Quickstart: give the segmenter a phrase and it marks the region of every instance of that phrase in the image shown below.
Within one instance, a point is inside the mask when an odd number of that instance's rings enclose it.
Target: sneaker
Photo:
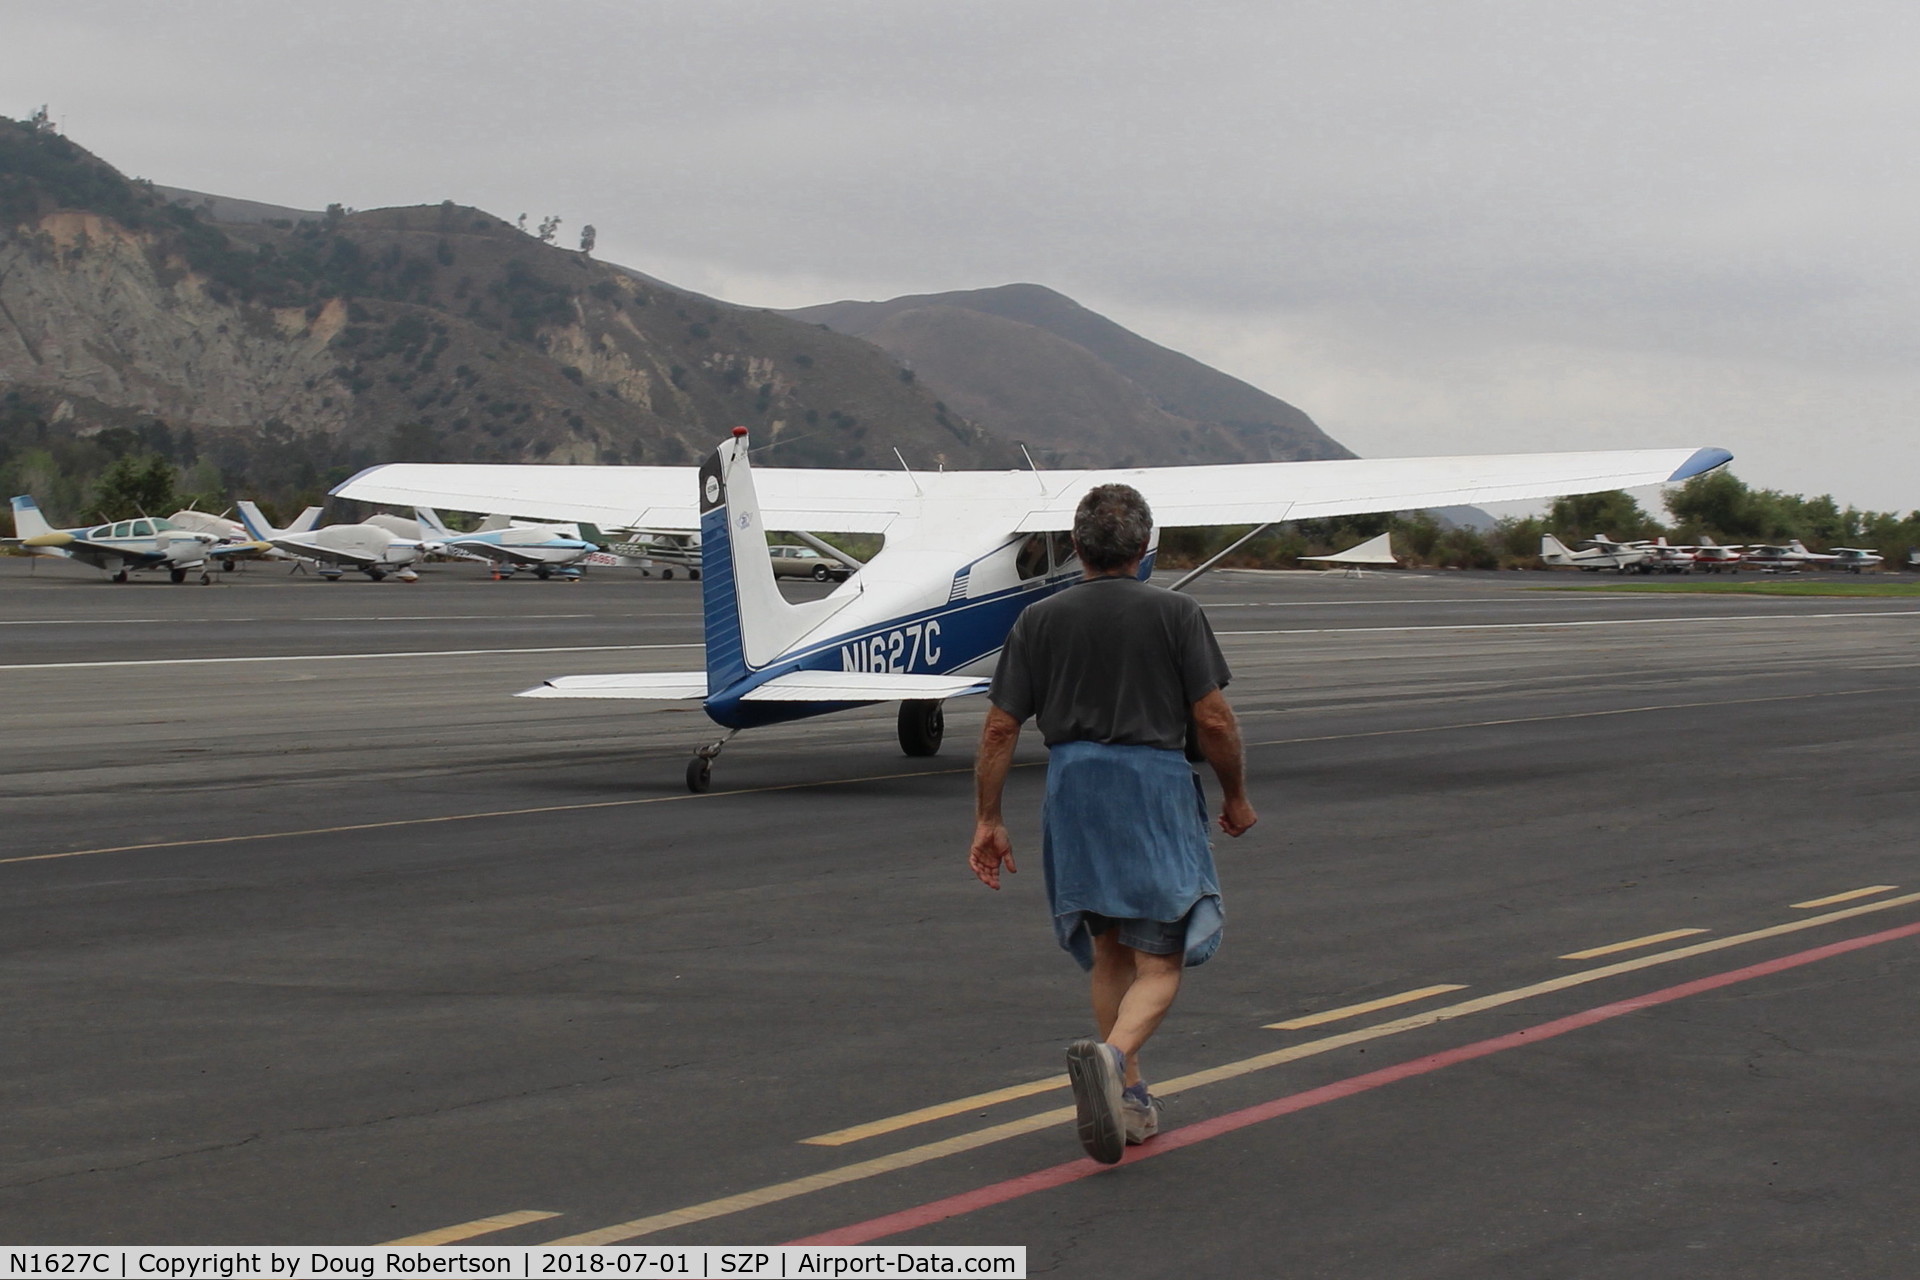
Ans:
[[[1122,1114],[1125,1140],[1128,1145],[1138,1145],[1159,1132],[1162,1109],[1160,1100],[1149,1094],[1144,1083],[1124,1089],[1122,1097]]]
[[[1068,1071],[1076,1106],[1076,1119],[1078,1135],[1088,1155],[1101,1163],[1117,1163],[1124,1154],[1125,1136],[1122,1106],[1124,1059],[1118,1049],[1090,1038],[1073,1041],[1067,1052]]]

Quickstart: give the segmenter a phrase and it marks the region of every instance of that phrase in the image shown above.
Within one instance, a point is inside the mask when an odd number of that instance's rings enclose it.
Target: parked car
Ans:
[[[776,545],[768,548],[775,576],[810,577],[817,581],[845,581],[851,574],[849,567],[842,561],[830,558],[809,547],[794,545]]]

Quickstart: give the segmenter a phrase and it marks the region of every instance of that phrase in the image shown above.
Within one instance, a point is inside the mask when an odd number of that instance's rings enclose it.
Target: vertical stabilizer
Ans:
[[[1573,555],[1557,538],[1550,534],[1546,534],[1541,537],[1540,557],[1546,564],[1559,566],[1573,563],[1574,559]]]
[[[255,503],[249,500],[241,500],[236,503],[236,509],[242,523],[250,537],[258,541],[268,541],[284,532],[274,528]]]
[[[421,537],[442,540],[450,539],[456,536],[446,525],[436,510],[429,507],[418,506],[414,508],[416,521],[419,526]]]
[[[702,587],[709,689],[712,696],[774,662],[796,641],[839,607],[841,602],[829,598],[794,605],[780,595],[767,550],[767,540],[750,468],[746,428],[736,428],[733,437],[720,445],[699,470]]]
[[[11,503],[16,537],[23,539],[44,535],[56,532],[44,516],[33,497],[23,495],[12,498]]]
[[[323,513],[324,508],[319,506],[308,506],[288,527],[286,532],[296,534],[303,534],[311,532],[316,528]]]

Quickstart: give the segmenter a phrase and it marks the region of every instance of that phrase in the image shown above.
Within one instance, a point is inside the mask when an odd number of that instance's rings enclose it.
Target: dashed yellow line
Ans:
[[[1225,1081],[1335,1050],[1425,1028],[1490,1009],[1616,976],[1920,902],[1919,892],[1604,965],[1280,1049],[1159,1082],[1158,1089],[1169,1094]],[[817,1191],[877,1177],[1066,1123],[1075,1112],[1068,1106],[795,1179],[545,1242],[557,1245],[595,1245],[616,1243],[785,1201]]]
[[[1813,909],[1872,896],[1892,891],[1898,887],[1893,885],[1873,885],[1817,899],[1790,904],[1793,909]]]
[[[1027,1097],[1066,1087],[1070,1080],[1062,1074],[1040,1080],[961,1098],[801,1140],[804,1145],[839,1146],[965,1112]]]
[[[1413,1002],[1436,995],[1464,989],[1464,984],[1441,984],[1421,988],[1366,1002],[1266,1025],[1265,1029],[1298,1030],[1359,1016],[1380,1010]]]
[[[1557,958],[1565,960],[1585,960],[1654,945],[1684,937],[1710,932],[1703,928],[1684,928],[1626,940],[1563,955]]]
[[[560,1216],[558,1213],[545,1211],[517,1211],[480,1219],[382,1243],[392,1245],[407,1245],[426,1246],[452,1243]]]

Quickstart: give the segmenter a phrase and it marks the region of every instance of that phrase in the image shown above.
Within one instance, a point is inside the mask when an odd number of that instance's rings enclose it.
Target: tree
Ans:
[[[167,459],[157,454],[129,455],[116,459],[95,484],[95,503],[101,520],[122,520],[141,515],[163,515],[175,508],[175,469]]]
[[[57,128],[50,118],[48,107],[44,104],[31,114],[27,123],[30,131],[37,134],[51,134],[57,132]]]
[[[548,215],[539,224],[537,237],[542,243],[553,244],[562,220],[556,215]]]
[[[597,241],[597,235],[596,228],[591,224],[585,224],[582,229],[580,236],[580,252],[584,255],[591,254]]]
[[[1621,540],[1654,537],[1665,530],[1623,489],[1561,498],[1554,501],[1547,517],[1547,524],[1560,537],[1586,538],[1599,532]]]
[[[524,211],[517,216],[516,225],[518,230],[523,233],[528,233],[528,216]]]

